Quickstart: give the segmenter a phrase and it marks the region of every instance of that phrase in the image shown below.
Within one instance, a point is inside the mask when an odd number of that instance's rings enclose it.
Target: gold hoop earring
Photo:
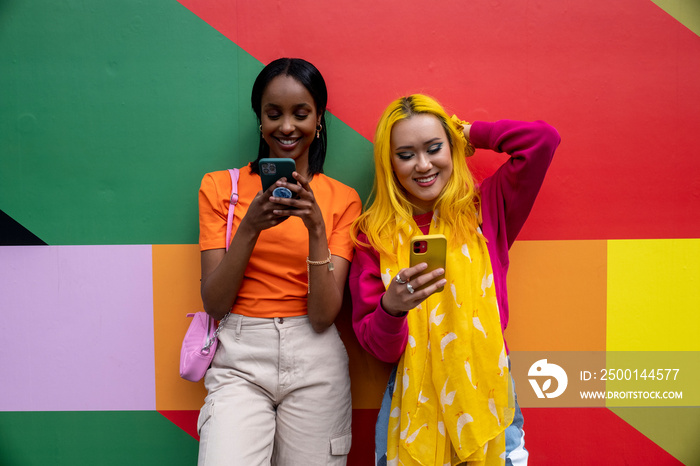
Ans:
[[[319,124],[316,128],[316,136],[318,140],[320,137],[320,133],[323,127]]]

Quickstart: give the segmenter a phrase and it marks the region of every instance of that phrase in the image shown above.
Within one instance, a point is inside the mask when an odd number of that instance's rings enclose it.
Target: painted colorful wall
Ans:
[[[204,172],[246,164],[256,153],[258,134],[248,97],[253,79],[265,63],[280,56],[303,56],[320,67],[330,87],[328,174],[352,186],[366,199],[372,183],[371,146],[373,128],[385,104],[403,93],[430,93],[465,120],[542,119],[557,127],[563,140],[529,221],[513,248],[510,281],[512,321],[507,332],[520,396],[530,391],[526,372],[535,353],[555,358],[612,358],[616,353],[647,357],[655,369],[680,365],[685,398],[663,406],[620,405],[607,401],[577,407],[523,402],[531,464],[700,464],[698,374],[700,305],[700,9],[693,0],[651,0],[415,1],[292,2],[217,0],[88,2],[73,0],[35,2],[0,0],[0,465],[150,464],[191,465],[197,460],[196,416],[205,393],[202,385],[180,380],[177,371],[180,342],[188,324],[185,313],[200,310],[197,235],[197,188]],[[351,359],[355,435],[349,464],[372,464],[373,422],[389,369],[362,351],[353,337],[347,307],[338,322]],[[504,160],[486,151],[475,156],[472,168],[483,177]]]

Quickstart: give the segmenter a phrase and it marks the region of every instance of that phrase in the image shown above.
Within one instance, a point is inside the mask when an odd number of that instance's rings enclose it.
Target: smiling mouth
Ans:
[[[437,173],[434,174],[426,177],[420,178],[414,178],[415,181],[419,184],[426,184],[430,183],[436,179],[438,175]]]
[[[300,138],[289,139],[285,138],[274,138],[283,145],[288,146],[292,145],[297,142]]]

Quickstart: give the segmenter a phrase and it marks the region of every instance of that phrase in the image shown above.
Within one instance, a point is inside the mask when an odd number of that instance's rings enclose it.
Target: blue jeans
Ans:
[[[387,466],[387,460],[388,427],[391,408],[392,395],[394,390],[397,367],[395,366],[390,375],[382,401],[375,428],[375,464],[378,466]]]
[[[517,394],[513,385],[515,408],[513,423],[505,429],[506,445],[506,466],[526,466],[528,459],[528,453],[524,446],[524,431],[523,429],[524,419],[517,401]],[[387,466],[387,459],[386,455],[389,417],[391,409],[391,402],[394,389],[396,373],[396,366],[389,376],[389,380],[382,401],[375,428],[375,464],[378,466]]]
[[[517,401],[517,394],[515,390],[514,382],[512,382],[514,395],[515,409],[513,422],[505,429],[506,445],[506,466],[526,466],[528,461],[529,454],[525,448],[524,433],[523,427],[524,419],[520,408]]]

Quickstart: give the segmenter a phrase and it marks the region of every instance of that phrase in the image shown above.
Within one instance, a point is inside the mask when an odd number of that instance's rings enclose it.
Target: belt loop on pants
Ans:
[[[238,319],[237,320],[237,324],[236,326],[235,337],[237,341],[240,337],[242,324],[243,316],[241,315],[237,315]]]

